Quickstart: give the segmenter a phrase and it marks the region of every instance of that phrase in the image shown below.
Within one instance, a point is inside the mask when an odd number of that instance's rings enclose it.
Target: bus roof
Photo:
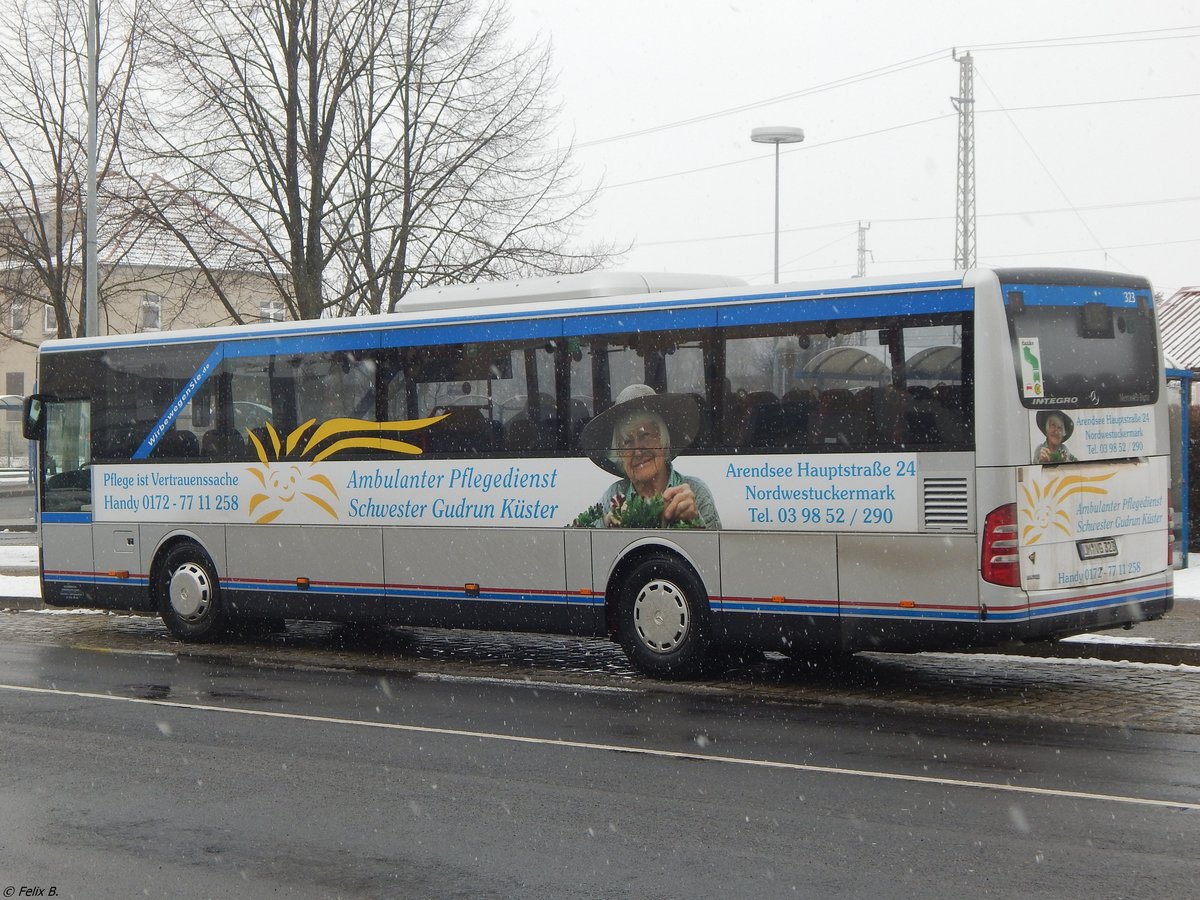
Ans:
[[[400,306],[402,311],[429,311],[470,306],[481,306],[519,302],[560,301],[668,292],[747,286],[745,280],[722,275],[675,273],[634,273],[607,271],[540,277],[498,282],[481,282],[425,288],[411,292],[402,299]]]
[[[602,312],[638,305],[665,306],[675,302],[728,302],[828,296],[832,294],[867,294],[883,290],[925,290],[972,286],[989,277],[1013,281],[1056,277],[1088,281],[1110,277],[1111,273],[1082,270],[993,270],[986,269],[842,279],[814,282],[751,286],[735,277],[700,274],[638,273],[604,271],[421,289],[406,296],[396,312],[377,315],[236,325],[157,332],[48,340],[38,349],[43,353],[95,350],[111,347],[256,339],[428,324],[451,324],[464,321],[464,315],[487,307],[488,318],[559,315],[565,311]]]

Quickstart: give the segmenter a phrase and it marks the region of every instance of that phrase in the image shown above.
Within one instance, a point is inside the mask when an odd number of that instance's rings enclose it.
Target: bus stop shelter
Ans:
[[[1200,445],[1200,407],[1193,405],[1192,383],[1200,373],[1200,286],[1182,287],[1170,297],[1158,302],[1158,316],[1171,404],[1172,476],[1171,504],[1176,513],[1177,552],[1175,559],[1177,567],[1186,566],[1186,557],[1191,541],[1200,541]]]
[[[1169,401],[1171,451],[1171,474],[1170,505],[1174,514],[1173,559],[1176,568],[1187,568],[1188,554],[1192,534],[1200,535],[1200,512],[1200,496],[1193,496],[1200,488],[1200,472],[1193,472],[1193,467],[1200,467],[1200,448],[1192,448],[1192,436],[1194,432],[1200,439],[1200,428],[1193,430],[1191,419],[1200,415],[1200,409],[1192,413],[1191,395],[1194,373],[1189,370],[1168,366],[1166,372]]]

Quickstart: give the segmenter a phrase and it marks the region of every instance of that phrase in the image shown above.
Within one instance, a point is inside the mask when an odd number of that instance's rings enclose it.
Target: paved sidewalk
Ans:
[[[33,486],[26,481],[19,479],[10,479],[5,480],[0,478],[0,497],[7,497],[29,495],[33,495]]]
[[[1062,641],[1024,645],[1007,651],[1026,655],[1065,658],[1084,658],[1178,665],[1200,666],[1200,599],[1176,597],[1174,609],[1161,620],[1140,623],[1128,629],[1117,629],[1076,636]]]

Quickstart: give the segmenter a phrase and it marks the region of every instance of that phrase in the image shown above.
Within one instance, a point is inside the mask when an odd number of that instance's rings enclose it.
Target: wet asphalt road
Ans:
[[[0,878],[6,886],[57,887],[57,896],[667,897],[880,896],[1196,896],[1200,889],[1200,735],[1117,725],[1086,725],[1060,718],[987,716],[883,704],[827,703],[808,695],[660,685],[618,675],[489,674],[475,665],[442,665],[414,650],[403,666],[347,667],[319,652],[305,665],[281,664],[268,640],[196,655],[157,635],[153,621],[91,616],[99,626],[47,630],[8,624],[0,651],[0,749],[6,762],[0,785]],[[929,677],[918,668],[890,670],[893,678]],[[821,675],[827,693],[839,674]]]
[[[796,669],[776,657],[732,663],[708,682],[671,686],[638,678],[611,644],[557,638],[358,629],[294,622],[286,635],[257,635],[214,648],[179,645],[154,619],[116,616],[0,613],[0,749],[7,763],[0,781],[0,888],[56,888],[56,896],[344,896],[515,897],[960,896],[966,889],[988,896],[1184,896],[1200,894],[1200,674],[1163,666],[1102,665],[962,655],[862,656],[843,668]],[[0,543],[28,543],[28,533],[0,533]]]

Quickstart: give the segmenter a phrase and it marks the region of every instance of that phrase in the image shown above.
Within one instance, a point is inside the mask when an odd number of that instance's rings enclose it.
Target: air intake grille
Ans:
[[[968,530],[970,526],[970,508],[967,477],[925,477],[922,487],[923,513],[924,528],[940,530]]]

